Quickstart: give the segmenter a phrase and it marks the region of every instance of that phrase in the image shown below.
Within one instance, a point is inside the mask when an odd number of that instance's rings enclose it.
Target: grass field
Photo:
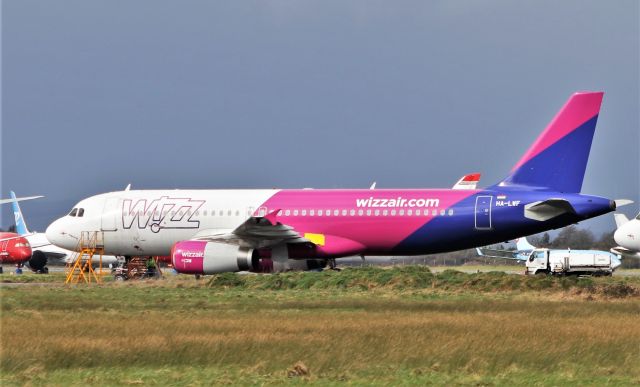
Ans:
[[[164,280],[70,287],[56,283],[1,286],[1,385],[112,385],[311,384],[421,384],[504,385],[525,384],[548,385],[631,385],[640,383],[640,278],[601,278],[595,279],[539,278],[493,273],[467,274],[450,271],[434,274],[423,268],[409,267],[385,270],[370,268],[318,273],[289,273],[281,275],[221,275],[198,281],[186,276],[170,277]]]

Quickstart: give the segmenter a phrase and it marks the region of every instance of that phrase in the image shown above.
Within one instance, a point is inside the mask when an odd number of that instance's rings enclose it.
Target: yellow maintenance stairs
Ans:
[[[104,253],[104,244],[103,233],[98,231],[88,231],[82,232],[75,251],[67,265],[65,284],[74,284],[82,282],[87,283],[102,283],[101,275],[97,274],[92,264],[93,258],[99,256],[98,273],[102,273],[102,257]]]

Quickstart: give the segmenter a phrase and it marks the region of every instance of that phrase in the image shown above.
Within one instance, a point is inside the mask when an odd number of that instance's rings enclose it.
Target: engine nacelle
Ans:
[[[249,271],[259,273],[276,273],[290,271],[320,270],[326,266],[326,260],[320,259],[284,259],[272,260],[269,251],[260,251],[231,244],[201,241],[183,241],[175,244],[172,249],[171,256],[171,261],[176,271],[185,274],[215,274],[227,272]]]
[[[252,258],[254,254],[254,250],[236,245],[223,243],[200,241],[182,241],[175,244],[172,249],[171,258],[175,270],[181,273],[188,274],[214,274],[228,272],[246,271],[252,269]]]

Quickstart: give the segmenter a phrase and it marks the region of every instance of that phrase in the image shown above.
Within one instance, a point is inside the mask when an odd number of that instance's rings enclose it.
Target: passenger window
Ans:
[[[219,216],[223,216],[224,214],[223,210],[219,210]]]
[[[367,216],[369,216],[373,213],[372,212],[369,208],[366,212]]]
[[[380,210],[377,210],[376,208],[375,212],[375,216],[379,216],[380,214]]]
[[[412,210],[410,209],[408,210],[407,211],[407,215],[410,216],[413,214]]]
[[[452,216],[454,212],[453,209],[449,209],[448,211],[448,215],[451,216]]]
[[[291,212],[288,208],[286,211],[285,209],[285,216],[290,216]]]
[[[344,209],[342,211],[342,216],[346,216],[347,215],[347,211],[348,210]]]
[[[333,214],[335,215],[333,216],[338,216],[339,215],[339,211],[340,210],[336,209]]]
[[[432,216],[437,216],[438,213],[436,209],[435,208],[432,212]],[[425,215],[428,215],[428,210],[425,210]]]
[[[84,214],[84,208],[80,208],[78,211],[78,212],[77,216],[80,217],[82,217]]]
[[[396,214],[396,210],[394,209],[395,210],[391,210],[391,216],[395,216]]]
[[[359,211],[358,209],[358,215],[361,216],[362,216],[364,212],[363,211],[361,208]]]
[[[444,209],[440,211],[440,215],[444,216],[446,212],[445,211]]]
[[[77,208],[73,208],[69,214],[69,216],[74,217],[77,215],[78,208],[77,210]]]
[[[232,210],[228,210],[227,213],[228,216],[231,216],[232,214]]]
[[[355,211],[356,210],[352,209],[349,211],[350,215],[350,216],[354,216],[355,215]]]
[[[309,212],[310,217],[311,216],[314,216],[315,214],[315,210],[311,209]]]
[[[323,210],[318,210],[317,213],[318,216],[322,216],[323,214]]]
[[[402,216],[404,215],[404,210],[399,210],[399,215]]]
[[[294,217],[295,216],[298,216],[298,212],[299,213],[297,209],[296,208],[293,212]]]
[[[383,216],[387,216],[388,214],[388,210],[383,210]]]
[[[301,209],[301,214],[302,216],[306,216],[306,213],[307,211],[303,209],[302,211]]]

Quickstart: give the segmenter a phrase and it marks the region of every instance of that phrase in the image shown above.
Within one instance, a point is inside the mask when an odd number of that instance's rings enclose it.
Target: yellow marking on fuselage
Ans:
[[[324,246],[325,244],[325,236],[324,234],[306,233],[305,232],[304,237],[313,243],[320,246]]]

